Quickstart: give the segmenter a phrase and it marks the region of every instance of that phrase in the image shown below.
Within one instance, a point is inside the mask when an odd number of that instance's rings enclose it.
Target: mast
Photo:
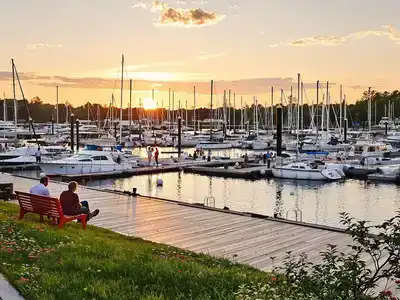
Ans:
[[[235,134],[236,131],[236,112],[235,97],[236,93],[234,93],[233,96],[233,130]]]
[[[97,108],[97,116],[98,128],[100,128],[100,124],[101,126],[100,121],[100,106],[98,103]]]
[[[327,81],[326,86],[326,124],[326,133],[327,131],[326,137],[328,137],[330,124],[330,102],[329,85],[329,81]]]
[[[342,133],[342,127],[343,111],[343,96],[342,85],[340,85],[340,93],[339,110],[339,133],[340,137]]]
[[[272,85],[271,90],[271,132],[273,132],[274,128],[274,108],[273,110],[274,103],[274,88]]]
[[[213,123],[213,95],[214,83],[212,79],[211,81],[211,86],[210,103],[210,116],[211,114],[210,123],[210,140],[212,140]]]
[[[168,98],[169,102],[168,107],[168,113],[167,115],[168,119],[169,133],[171,133],[171,88],[169,88],[168,93]]]
[[[241,96],[241,130],[244,131],[244,113],[243,100],[243,96]]]
[[[123,104],[123,92],[124,74],[124,55],[122,55],[122,62],[121,67],[122,65],[121,78],[121,91],[120,108],[120,127],[120,131],[119,142],[122,143],[122,118],[123,114],[122,110]]]
[[[304,85],[302,81],[301,82],[301,130],[304,130],[304,107],[303,109],[304,103]]]
[[[175,90],[173,90],[172,93],[172,127],[174,131],[175,114],[174,106],[175,96]]]
[[[298,89],[297,94],[297,126],[297,139],[299,139],[300,121],[300,74],[299,72],[297,78],[298,76],[297,89]]]
[[[317,93],[316,106],[316,110],[318,114],[319,98],[319,88],[320,88],[319,86],[320,84],[318,79],[317,84]],[[315,121],[316,125],[316,139],[318,143],[318,134],[319,128],[318,119],[317,117]]]
[[[56,118],[57,128],[57,132],[58,132],[59,116],[59,86],[56,86]]]
[[[87,102],[87,121],[90,121],[90,104],[91,103]]]
[[[186,105],[185,114],[185,126],[187,129],[188,123],[188,113],[187,100],[185,100],[185,107]]]
[[[16,93],[15,76],[15,70],[14,59],[12,59],[12,78],[13,92],[14,110],[14,127],[16,131],[17,125],[17,106]]]
[[[4,94],[3,107],[3,119],[5,123],[7,119],[7,111],[6,100],[6,96],[4,92],[3,96]],[[3,132],[3,138],[5,138],[5,129]]]
[[[228,125],[229,132],[231,129],[231,91],[229,88],[228,97],[228,121],[229,127]]]
[[[132,79],[130,79],[130,89],[129,106],[129,133],[131,133],[132,119]],[[130,137],[130,134],[129,135]]]
[[[368,90],[368,130],[371,131],[371,124],[372,126],[371,117],[371,87],[369,87]],[[391,120],[390,115],[390,108],[389,111],[389,120]]]
[[[196,133],[196,88],[194,85],[193,89],[194,105],[193,117],[194,129],[194,133]]]

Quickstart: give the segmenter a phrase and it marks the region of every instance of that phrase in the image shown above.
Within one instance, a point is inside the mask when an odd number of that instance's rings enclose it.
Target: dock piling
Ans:
[[[78,118],[76,121],[76,150],[79,151],[79,130],[80,122]]]
[[[51,134],[54,135],[54,118],[52,118],[51,121]]]
[[[344,120],[344,143],[347,143],[347,137],[348,121],[346,117]]]
[[[74,115],[75,114],[71,113],[70,118],[70,142],[72,153],[74,150]]]

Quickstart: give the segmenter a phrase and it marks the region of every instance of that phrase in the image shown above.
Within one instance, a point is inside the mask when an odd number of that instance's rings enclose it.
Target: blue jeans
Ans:
[[[80,202],[82,206],[79,210],[80,214],[81,213],[89,214],[90,212],[89,205],[88,201],[82,201]]]

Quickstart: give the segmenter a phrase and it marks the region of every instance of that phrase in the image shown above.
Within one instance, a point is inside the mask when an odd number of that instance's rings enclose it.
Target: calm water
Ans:
[[[206,197],[211,196],[215,198],[215,206],[221,208],[227,206],[232,210],[258,213],[271,216],[277,211],[284,218],[289,211],[289,219],[295,219],[294,210],[300,210],[304,221],[314,223],[335,226],[340,226],[340,212],[347,212],[358,219],[368,220],[377,223],[394,216],[395,212],[400,210],[400,187],[389,184],[367,184],[363,181],[353,180],[348,180],[344,182],[324,183],[318,182],[272,179],[253,181],[212,177],[179,172],[154,175],[146,175],[120,179],[97,180],[88,182],[88,186],[124,190],[131,190],[135,186],[140,194],[193,203],[203,203]],[[218,152],[213,152],[213,155],[227,155],[233,157],[237,157],[243,153],[239,150],[226,150]],[[163,187],[156,187],[157,178],[162,178],[164,183]],[[30,172],[24,171],[25,175],[36,175],[36,171]],[[174,149],[159,149],[166,151]],[[193,150],[183,150],[191,153]],[[164,154],[169,157],[172,154]]]

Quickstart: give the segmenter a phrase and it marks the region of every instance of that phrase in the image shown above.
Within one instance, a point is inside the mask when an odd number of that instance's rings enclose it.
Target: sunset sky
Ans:
[[[75,105],[87,102],[106,104],[114,91],[118,104],[120,99],[119,84],[121,54],[125,55],[126,70],[125,77],[134,80],[134,104],[137,105],[139,98],[151,98],[151,89],[155,89],[158,103],[168,105],[168,87],[176,90],[176,100],[188,101],[188,107],[193,105],[193,85],[202,95],[198,95],[198,105],[205,106],[209,101],[209,81],[214,79],[218,102],[222,103],[222,90],[230,88],[249,105],[255,95],[260,103],[269,102],[271,85],[277,90],[284,89],[287,97],[291,86],[297,90],[297,73],[301,73],[309,103],[316,97],[315,82],[331,82],[331,102],[339,102],[338,91],[341,84],[350,101],[355,101],[368,86],[378,90],[400,89],[400,2],[396,0],[340,0],[328,1],[306,0],[177,0],[156,1],[144,0],[68,0],[3,0],[0,12],[2,22],[0,56],[0,92],[12,97],[10,60],[14,57],[27,99],[39,96],[45,102],[55,103],[55,86],[60,85],[60,103],[67,101]],[[128,106],[129,96],[127,88],[124,93],[124,106]]]

